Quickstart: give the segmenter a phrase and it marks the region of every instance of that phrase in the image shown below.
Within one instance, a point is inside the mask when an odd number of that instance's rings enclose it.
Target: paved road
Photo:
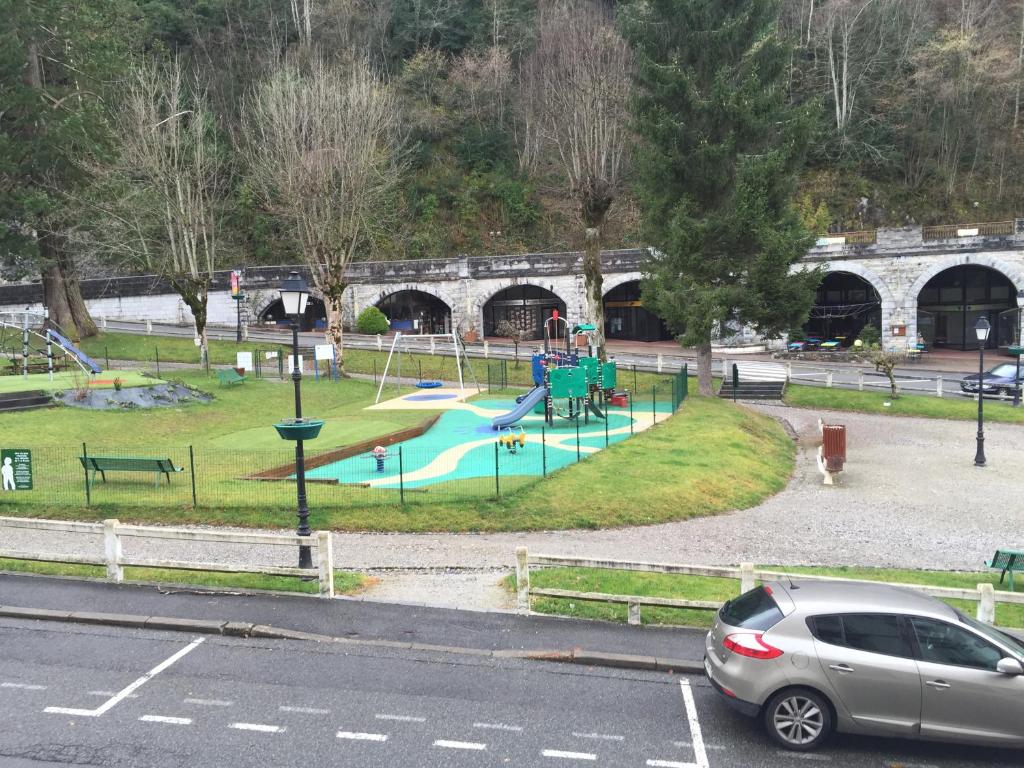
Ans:
[[[776,751],[750,722],[730,712],[701,679],[650,673],[620,672],[509,660],[481,659],[378,649],[350,649],[275,641],[246,641],[106,628],[0,621],[0,767],[13,768],[74,765],[188,768],[196,766],[416,766],[420,767],[593,765],[680,768],[792,768],[809,764],[862,768],[883,766],[996,767],[1015,765],[1019,755],[988,750],[844,737],[810,759]]]

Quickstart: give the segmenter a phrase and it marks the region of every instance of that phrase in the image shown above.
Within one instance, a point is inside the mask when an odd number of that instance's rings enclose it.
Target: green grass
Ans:
[[[886,393],[815,387],[803,385],[789,385],[783,398],[788,405],[813,409],[842,410],[944,419],[972,420],[977,418],[977,402],[953,394],[942,398],[931,396],[904,394],[894,400]],[[985,419],[993,422],[1024,423],[1024,409],[1011,408],[1008,402],[986,400],[984,406]]]
[[[319,589],[317,581],[304,581],[297,577],[244,573],[193,571],[149,568],[125,567],[125,581],[192,585],[210,587],[309,593],[317,593]],[[99,579],[105,579],[105,568],[101,566],[55,563],[0,558],[0,571]],[[368,575],[346,571],[335,571],[335,594],[354,594],[366,587],[372,581]]]
[[[601,569],[572,568],[532,569],[530,576],[532,587],[613,594],[723,601],[735,596],[739,589],[739,580]],[[972,589],[983,583],[990,583],[1000,590],[998,572],[954,572],[848,567],[788,567],[762,566],[768,570],[777,570],[795,574],[804,573],[847,578]],[[627,606],[576,601],[566,598],[538,598],[532,598],[532,609],[537,612],[622,622],[626,621]],[[710,627],[715,615],[713,611],[642,607],[641,616],[644,623]],[[997,604],[997,622],[1000,626],[1024,627],[1024,604]],[[972,617],[976,609],[976,603],[962,600],[945,600]],[[506,579],[506,588],[515,590],[515,574]]]
[[[47,374],[30,374],[27,379],[17,375],[0,375],[0,393],[22,392],[28,389],[49,392],[78,389],[86,386],[90,389],[112,389],[114,378],[120,378],[124,387],[151,386],[162,383],[161,379],[145,376],[139,371],[105,370],[100,375],[92,377],[77,370],[66,370],[55,373],[52,382]]]

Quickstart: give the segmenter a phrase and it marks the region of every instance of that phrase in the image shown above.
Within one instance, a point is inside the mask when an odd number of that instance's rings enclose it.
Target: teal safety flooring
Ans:
[[[532,414],[511,429],[518,436],[521,426],[528,436],[525,447],[516,444],[514,453],[498,441],[499,433],[491,428],[491,418],[464,410],[450,410],[444,412],[431,429],[419,437],[388,447],[382,471],[378,471],[376,458],[369,453],[349,458],[307,471],[309,479],[332,480],[346,484],[370,484],[377,487],[415,489],[450,481],[513,476],[539,476],[583,459],[606,445],[606,421],[591,414],[588,423],[578,420],[579,450],[577,452],[577,421],[556,417],[554,427],[545,426],[542,415]],[[628,408],[609,408],[607,423],[607,445],[630,438],[630,414]],[[497,415],[509,411],[515,404],[509,400],[483,400],[472,403]],[[649,416],[652,411],[650,403],[636,404],[635,410]],[[670,402],[657,406],[658,417],[670,415]],[[503,429],[500,434],[509,435],[509,430]]]

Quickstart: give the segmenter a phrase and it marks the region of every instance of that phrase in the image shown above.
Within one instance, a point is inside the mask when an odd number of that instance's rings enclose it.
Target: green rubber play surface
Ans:
[[[163,383],[160,379],[142,376],[138,371],[106,370],[92,377],[76,371],[65,370],[53,374],[53,381],[47,373],[32,373],[26,377],[19,375],[0,375],[0,394],[27,391],[44,391],[48,392],[74,389],[88,382],[90,389],[113,389],[115,377],[121,379],[123,387],[152,386]]]
[[[497,469],[500,476],[540,476],[581,460],[606,446],[606,422],[591,414],[587,424],[581,417],[578,422],[579,449],[577,445],[577,421],[556,416],[554,428],[546,426],[541,415],[532,414],[511,428],[498,431],[491,428],[491,418],[510,411],[515,402],[506,399],[473,401],[486,415],[469,410],[446,410],[431,429],[419,437],[388,447],[381,472],[375,457],[369,453],[349,458],[307,471],[307,478],[378,487],[415,489],[449,481],[494,477]],[[631,418],[628,408],[609,408],[607,415],[607,445],[629,439]],[[650,404],[636,406],[635,417],[639,423],[642,407],[646,425],[650,423],[652,413]],[[668,417],[672,406],[667,402],[658,406],[658,417]],[[516,438],[513,451],[499,442],[500,436]],[[526,443],[521,446],[518,439],[524,431]]]

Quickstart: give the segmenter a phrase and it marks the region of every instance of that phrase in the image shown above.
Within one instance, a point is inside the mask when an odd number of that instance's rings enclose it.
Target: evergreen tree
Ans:
[[[789,273],[813,241],[793,206],[795,180],[808,140],[810,110],[790,105],[786,86],[791,61],[789,47],[778,35],[779,0],[650,0],[632,5],[625,12],[626,32],[636,51],[638,95],[634,105],[635,128],[641,139],[637,178],[645,235],[651,249],[643,285],[644,305],[661,316],[683,344],[698,347],[701,394],[711,394],[711,338],[733,326],[749,325],[772,338],[805,321],[819,277],[816,272]]]

